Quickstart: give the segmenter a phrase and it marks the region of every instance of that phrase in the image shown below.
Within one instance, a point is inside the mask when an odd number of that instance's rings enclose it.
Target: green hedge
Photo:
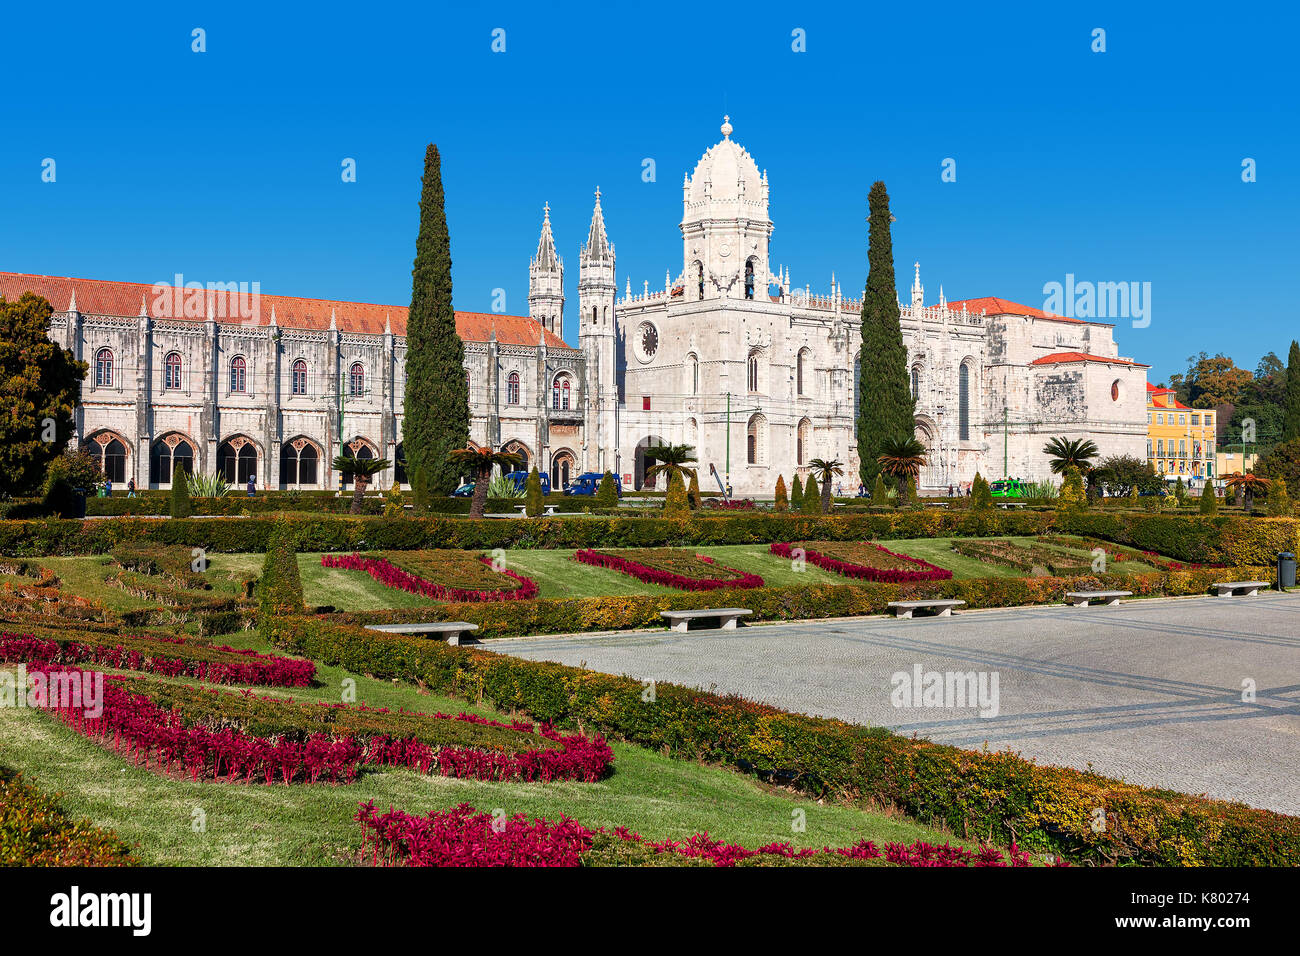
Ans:
[[[251,498],[241,493],[218,498],[191,497],[193,514],[204,516],[239,516],[284,513],[327,514],[349,514],[352,501],[351,494],[338,496],[331,492],[291,497],[282,493],[260,493]],[[164,492],[147,492],[132,498],[117,496],[87,499],[87,515],[93,517],[154,517],[170,515],[170,495]],[[471,502],[468,498],[440,497],[429,502],[429,511],[439,514],[469,514]],[[47,517],[47,510],[39,503],[12,507],[8,513],[0,511],[0,518],[27,519]],[[489,513],[512,513],[525,502],[523,498],[490,498],[487,507]],[[382,495],[368,495],[363,498],[362,513],[366,515],[381,515],[386,501]],[[591,500],[551,495],[545,497],[545,504],[568,510],[580,510],[574,505]]]
[[[380,677],[405,679],[430,690],[529,714],[533,719],[603,734],[685,758],[727,764],[811,794],[897,807],[921,821],[948,826],[957,834],[1059,853],[1071,859],[1162,865],[1300,865],[1300,818],[1137,786],[1072,769],[1040,766],[1010,753],[968,751],[838,721],[788,713],[773,707],[665,683],[656,684],[653,702],[644,701],[641,681],[415,638],[382,634],[316,617],[299,616],[267,622],[274,641],[318,662]],[[1092,825],[1096,808],[1105,808],[1108,825],[1098,833]]]
[[[1184,562],[1271,565],[1278,550],[1297,550],[1300,522],[1293,518],[1218,517],[1003,511],[989,513],[929,510],[884,514],[829,516],[764,513],[696,514],[682,517],[594,516],[521,520],[472,520],[441,516],[390,519],[323,516],[290,516],[300,551],[452,548],[456,549],[692,546],[754,544],[796,540],[854,540],[956,536],[1014,535],[1032,537],[1054,531],[1097,537],[1160,553]],[[202,547],[213,553],[263,551],[276,519],[269,517],[180,519],[127,518],[84,520],[0,521],[0,553],[30,557],[105,553],[122,541],[138,540]]]

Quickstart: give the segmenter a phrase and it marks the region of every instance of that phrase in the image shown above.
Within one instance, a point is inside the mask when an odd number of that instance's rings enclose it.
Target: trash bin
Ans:
[[[1277,559],[1277,585],[1279,590],[1289,588],[1296,587],[1296,558],[1293,552],[1279,552]]]

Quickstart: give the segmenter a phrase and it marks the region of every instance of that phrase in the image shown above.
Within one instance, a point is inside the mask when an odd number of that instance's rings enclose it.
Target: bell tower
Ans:
[[[618,470],[617,441],[618,370],[616,358],[617,336],[615,262],[615,246],[608,240],[601,204],[601,193],[597,187],[594,208],[587,241],[581,248],[579,262],[579,347],[586,357],[587,379],[585,386],[585,434],[587,439],[584,468],[591,471]]]

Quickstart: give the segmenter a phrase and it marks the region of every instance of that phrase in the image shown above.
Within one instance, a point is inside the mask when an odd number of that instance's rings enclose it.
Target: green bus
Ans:
[[[995,498],[1021,498],[1026,496],[1027,490],[1024,482],[1014,477],[995,481],[991,483],[991,495]]]

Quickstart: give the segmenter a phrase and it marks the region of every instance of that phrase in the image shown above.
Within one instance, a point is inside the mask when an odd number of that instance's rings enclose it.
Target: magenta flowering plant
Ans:
[[[688,591],[704,591],[728,588],[750,589],[764,586],[764,581],[760,576],[730,568],[716,563],[712,558],[702,555],[694,555],[689,562],[684,562],[679,558],[661,557],[666,561],[671,561],[673,567],[680,568],[690,563],[699,562],[705,566],[701,571],[707,571],[710,564],[717,571],[730,575],[726,577],[694,577],[666,567],[655,567],[620,554],[589,549],[576,551],[574,556],[577,561],[593,566],[612,569],[647,582]],[[639,555],[645,553],[644,549],[635,553]]]
[[[882,555],[915,566],[914,570],[910,568],[881,568],[835,558],[813,549],[803,547],[804,558],[807,562],[842,576],[876,582],[895,583],[948,580],[954,576],[952,572],[916,558],[891,551],[878,545],[864,543]],[[793,557],[795,548],[800,546],[789,543],[772,543],[769,548],[771,554],[782,557]]]
[[[365,556],[355,553],[350,555],[323,555],[321,561],[323,567],[364,571],[383,585],[438,600],[457,602],[488,602],[531,599],[537,596],[538,586],[529,578],[506,569],[499,571],[519,584],[513,589],[480,590],[444,585],[429,581],[412,572],[397,566],[384,558]],[[491,564],[486,558],[478,558],[485,564]]]

